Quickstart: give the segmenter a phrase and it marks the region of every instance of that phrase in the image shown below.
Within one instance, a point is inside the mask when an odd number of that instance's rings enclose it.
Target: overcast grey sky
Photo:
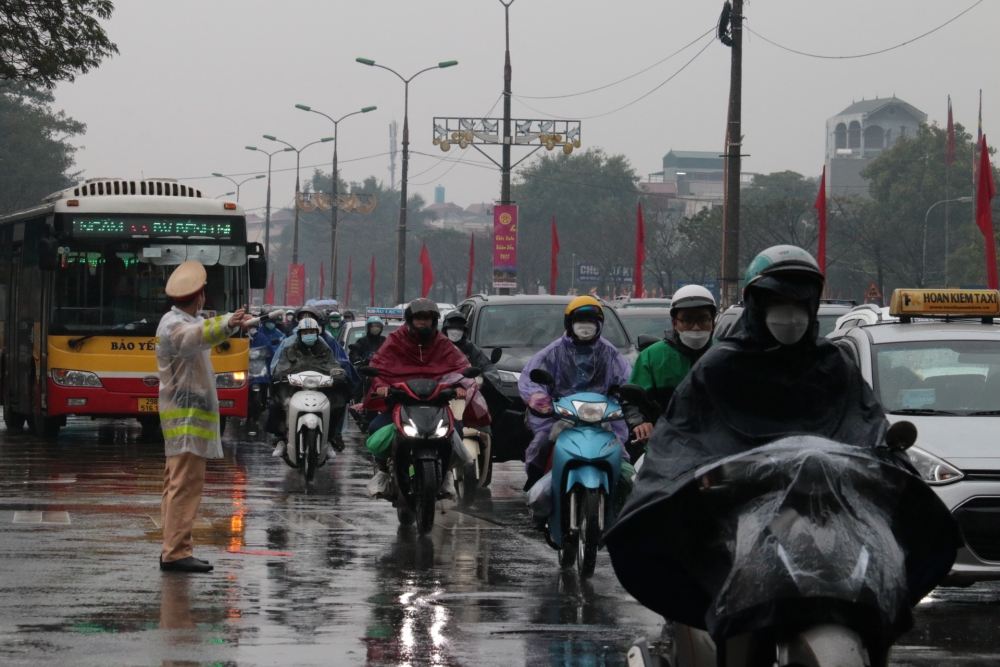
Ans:
[[[431,202],[435,185],[446,185],[448,200],[464,205],[499,197],[499,172],[481,167],[486,158],[470,149],[443,153],[431,144],[433,116],[482,116],[498,101],[503,85],[503,9],[498,0],[284,0],[120,0],[107,29],[121,54],[56,91],[56,106],[89,126],[76,160],[87,177],[192,177],[266,170],[267,157],[244,150],[246,144],[277,148],[260,135],[272,134],[298,145],[332,134],[332,123],[294,108],[300,102],[336,117],[371,104],[379,110],[350,118],[341,125],[339,153],[343,178],[356,181],[373,174],[388,181],[388,155],[359,159],[388,152],[388,123],[403,116],[403,84],[389,72],[355,63],[356,56],[368,57],[408,75],[442,60],[458,59],[458,67],[424,73],[410,85],[411,151],[410,172],[410,187]],[[1000,96],[997,89],[999,0],[988,0],[933,35],[884,55],[852,60],[818,60],[782,51],[751,34],[745,36],[743,119],[746,171],[765,172],[789,169],[817,177],[823,165],[825,120],[858,99],[896,95],[944,124],[947,94],[952,96],[956,120],[974,131],[979,88],[983,89],[983,128],[994,146],[1000,138]],[[722,0],[516,0],[510,10],[514,95],[563,95],[610,83],[648,67],[714,27]],[[625,155],[640,174],[656,172],[667,150],[720,150],[724,141],[730,50],[715,41],[679,75],[643,100],[619,112],[583,121],[583,145]],[[767,38],[796,49],[827,55],[861,54],[901,43],[937,26],[974,4],[975,0],[747,0],[748,26]],[[598,115],[637,99],[670,77],[710,39],[706,37],[691,48],[642,75],[598,92],[572,98],[513,101],[514,117],[539,118],[524,102],[543,112],[572,119]],[[273,204],[289,204],[294,190],[294,170],[275,173]],[[245,184],[241,203],[251,209],[264,206],[265,180]],[[331,143],[307,148],[301,164],[330,166]],[[226,180],[187,180],[213,196],[233,189]],[[276,169],[295,167],[294,154],[279,154],[273,162]],[[465,157],[461,163],[438,160]]]

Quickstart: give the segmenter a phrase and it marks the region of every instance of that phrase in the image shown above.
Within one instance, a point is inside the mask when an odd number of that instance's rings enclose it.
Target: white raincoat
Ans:
[[[228,328],[229,314],[209,319],[192,316],[174,307],[161,320],[157,330],[156,354],[159,372],[159,414],[165,441],[165,455],[172,456],[189,452],[205,458],[219,458],[223,457],[219,429],[219,406],[214,373],[210,358],[211,348],[222,343],[237,330]]]

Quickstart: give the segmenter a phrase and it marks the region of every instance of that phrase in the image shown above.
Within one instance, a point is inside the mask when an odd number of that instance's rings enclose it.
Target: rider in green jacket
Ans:
[[[634,428],[635,439],[645,442],[652,433],[654,424],[661,412],[665,410],[675,389],[686,376],[691,367],[710,347],[715,315],[717,311],[715,299],[709,290],[699,285],[688,285],[677,290],[673,296],[670,311],[672,328],[666,330],[664,339],[643,350],[634,365],[630,383],[642,387],[652,400],[649,405],[640,407],[643,421]]]

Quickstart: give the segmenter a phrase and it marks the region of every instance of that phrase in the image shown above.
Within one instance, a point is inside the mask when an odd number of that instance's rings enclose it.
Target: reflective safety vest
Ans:
[[[223,456],[219,428],[219,406],[214,373],[210,358],[211,348],[224,342],[236,330],[228,328],[229,314],[208,319],[192,316],[174,306],[161,320],[157,330],[156,353],[160,379],[158,409],[165,441],[165,455],[172,456],[189,452],[205,458],[219,458]]]

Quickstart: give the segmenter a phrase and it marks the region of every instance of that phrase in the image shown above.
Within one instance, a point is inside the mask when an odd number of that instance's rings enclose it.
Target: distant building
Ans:
[[[428,205],[423,209],[429,226],[441,229],[448,229],[466,232],[475,232],[484,231],[492,226],[492,206],[485,203],[473,204],[464,209],[459,205],[445,201],[445,188],[438,185],[435,189],[435,203]]]
[[[662,171],[649,174],[646,182],[640,183],[640,189],[665,200],[668,208],[683,208],[683,216],[692,216],[702,209],[723,205],[725,193],[724,184],[725,160],[720,151],[679,151],[671,149],[662,159]],[[743,173],[741,177],[741,187],[745,187],[753,182],[753,174]]]
[[[885,149],[893,145],[902,137],[915,136],[920,124],[927,121],[927,115],[904,101],[893,96],[889,98],[866,100],[854,103],[826,122],[826,146],[827,190],[830,195],[853,195],[868,196],[868,182],[860,176],[860,172]]]

